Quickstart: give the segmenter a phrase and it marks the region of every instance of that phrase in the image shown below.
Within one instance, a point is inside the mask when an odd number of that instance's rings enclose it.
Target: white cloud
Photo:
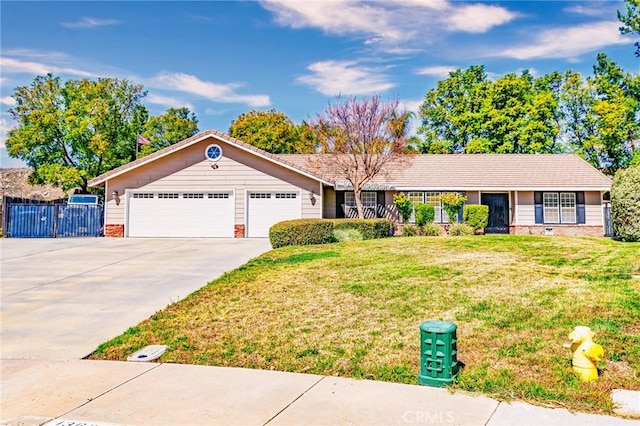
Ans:
[[[236,90],[243,86],[237,83],[221,84],[204,81],[195,76],[182,73],[160,73],[152,78],[149,82],[149,86],[170,90],[179,91],[192,94],[203,97],[215,102],[226,103],[235,103],[246,104],[252,107],[261,107],[270,105],[270,99],[268,95],[245,95],[236,93]]]
[[[0,59],[0,66],[4,74],[22,74],[20,73],[43,75],[49,73],[68,74],[86,77],[93,77],[94,75],[90,72],[76,68],[44,63],[18,59],[5,56],[1,56]]]
[[[168,107],[175,107],[173,108],[186,107],[190,109],[188,110],[194,111],[194,108],[192,104],[177,98],[156,94],[150,94],[144,99],[148,102],[153,104],[162,105]]]
[[[413,6],[431,9],[438,10],[446,10],[449,6],[448,0],[403,0],[403,5]]]
[[[206,115],[217,116],[223,115],[229,112],[227,111],[229,110],[219,109],[206,108],[204,112],[205,112]]]
[[[16,104],[16,100],[13,97],[9,96],[2,96],[4,97],[0,97],[0,104],[10,106],[12,106]]]
[[[430,66],[418,69],[415,74],[421,75],[425,75],[437,77],[441,78],[445,78],[449,77],[449,73],[450,73],[458,69],[458,67],[449,66],[441,65],[434,66]]]
[[[539,32],[532,39],[530,44],[513,47],[496,52],[489,56],[500,56],[514,58],[523,60],[537,58],[574,58],[582,54],[599,50],[607,46],[622,44],[630,44],[630,40],[620,35],[618,29],[619,25],[618,21],[601,21],[569,27],[554,28]]]
[[[492,28],[514,20],[518,15],[503,7],[480,4],[462,4],[445,0],[380,0],[376,1],[350,0],[303,1],[299,0],[264,0],[259,3],[273,14],[278,24],[295,28],[317,28],[328,34],[361,36],[365,45],[390,53],[411,51],[417,46],[423,48],[426,43],[433,43],[447,31],[455,31],[479,33],[488,31]]]
[[[339,61],[327,60],[313,63],[306,68],[312,73],[298,78],[295,80],[302,83],[327,96],[367,94],[383,92],[395,86],[384,72],[385,68],[360,66],[354,61]]]
[[[592,1],[584,4],[577,4],[567,7],[563,9],[564,12],[574,14],[592,17],[599,18],[606,16],[615,16],[617,3],[616,2],[606,1],[608,2],[596,1]]]
[[[422,99],[419,99],[415,100],[401,100],[399,105],[403,106],[406,110],[417,114],[418,113],[421,106],[424,102],[424,100]]]
[[[501,7],[482,4],[472,4],[457,7],[452,12],[451,16],[447,19],[448,23],[449,29],[465,32],[476,33],[484,33],[494,27],[507,23],[516,18],[519,15]]]
[[[36,59],[40,61],[44,60],[56,62],[69,60],[69,55],[65,53],[56,51],[39,51],[30,49],[22,48],[15,48],[11,49],[4,49],[2,53],[6,56],[17,57],[23,57],[31,59]]]
[[[290,26],[294,28],[317,27],[330,34],[366,34],[398,40],[402,39],[406,36],[390,21],[391,15],[385,7],[384,2],[379,3],[341,0],[310,1],[289,0],[274,0],[260,2],[264,7],[274,13],[279,24]]]
[[[80,21],[70,22],[63,22],[59,24],[67,28],[95,28],[99,27],[116,25],[120,24],[120,21],[115,19],[102,19],[90,17],[83,17]]]
[[[0,148],[2,149],[6,148],[6,144],[7,134],[8,131],[15,127],[15,124],[14,124],[8,119],[4,117],[7,114],[1,114],[4,116],[0,116]]]

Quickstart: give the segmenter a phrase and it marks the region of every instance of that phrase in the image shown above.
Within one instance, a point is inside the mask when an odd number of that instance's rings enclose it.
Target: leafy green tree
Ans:
[[[140,156],[146,155],[169,146],[194,135],[198,132],[198,121],[194,113],[184,106],[180,108],[168,108],[165,114],[157,116],[153,116],[145,123],[142,135],[151,143],[148,145],[143,145],[140,150]]]
[[[596,132],[596,119],[593,113],[593,105],[595,101],[595,94],[591,88],[586,84],[586,80],[579,73],[572,70],[569,70],[564,73],[562,82],[561,95],[560,112],[563,124],[562,129],[562,134],[567,145],[566,149],[576,152],[584,158],[588,160],[596,157],[596,151],[591,148],[592,143],[590,141],[594,136]]]
[[[622,34],[636,34],[640,36],[640,0],[626,0],[626,10],[624,13],[618,10],[617,15],[619,20],[623,25],[619,29]],[[636,48],[635,55],[640,57],[640,41],[635,43]]]
[[[407,155],[407,132],[411,114],[405,111],[399,111],[399,100],[385,102],[377,95],[369,97],[357,98],[353,97],[343,101],[339,100],[335,103],[330,103],[323,113],[319,114],[310,124],[320,145],[320,151],[325,155],[316,160],[322,164],[315,164],[319,168],[329,166],[340,173],[351,185],[353,189],[359,218],[365,218],[361,198],[363,186],[388,167],[398,167],[411,160]]]
[[[423,136],[424,140],[420,152],[433,154],[466,152],[467,145],[480,135],[480,127],[482,123],[482,101],[486,96],[491,84],[488,78],[483,66],[472,66],[467,69],[453,71],[447,79],[438,82],[436,89],[431,90],[426,94],[424,103],[420,107],[419,115],[422,119],[422,125],[417,132]]]
[[[566,127],[565,133],[570,149],[576,152],[597,168],[604,170],[611,174],[620,168],[627,167],[640,147],[636,145],[640,134],[640,75],[625,72],[616,62],[599,53],[593,75],[584,80],[577,73],[567,72],[562,95]]]
[[[556,112],[558,101],[556,96],[549,86],[548,77],[536,80],[527,70],[520,75],[508,74],[492,83],[487,96],[483,99],[481,113],[482,119],[479,124],[480,133],[467,145],[466,153],[550,153],[555,151],[555,144],[558,131]]]
[[[547,153],[560,151],[558,140],[560,118],[558,112],[560,74],[554,73],[535,80],[527,70],[520,74],[508,74],[493,82],[489,81],[483,66],[473,66],[465,70],[453,71],[448,78],[438,83],[437,88],[428,92],[420,110],[422,125],[418,132],[425,138],[420,151],[427,153]]]
[[[315,141],[313,132],[306,123],[298,126],[282,112],[273,109],[266,111],[258,111],[254,110],[242,114],[232,121],[229,131],[229,135],[263,150],[274,154],[315,153]]]
[[[17,127],[9,131],[6,143],[9,155],[22,160],[34,169],[30,178],[33,183],[49,183],[61,187],[66,191],[77,186],[87,192],[87,182],[93,177],[133,160],[136,152],[136,139],[148,117],[147,109],[140,102],[146,94],[142,86],[129,81],[112,78],[69,80],[63,84],[57,76],[49,75],[36,77],[30,85],[16,88],[13,97],[17,103],[8,112],[18,123]]]

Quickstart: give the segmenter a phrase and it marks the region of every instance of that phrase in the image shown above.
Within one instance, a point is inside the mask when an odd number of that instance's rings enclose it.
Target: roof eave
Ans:
[[[332,182],[293,166],[287,163],[263,154],[257,150],[248,148],[224,137],[224,135],[215,131],[205,131],[198,137],[181,146],[176,150],[168,150],[160,155],[152,156],[145,161],[145,157],[137,164],[131,166],[123,165],[121,170],[114,173],[108,172],[89,181],[87,186],[94,187],[98,187],[102,186],[109,180],[114,178],[157,160],[172,154],[176,151],[183,149],[198,143],[210,137],[212,137],[234,146],[246,152],[248,152],[261,158],[302,175],[328,186],[335,186]]]
[[[423,187],[407,186],[394,186],[396,191],[497,191],[503,192],[510,191],[606,191],[610,190],[610,186],[590,186],[588,187],[578,185],[574,186],[551,186],[529,187],[512,187],[462,186],[427,186]]]

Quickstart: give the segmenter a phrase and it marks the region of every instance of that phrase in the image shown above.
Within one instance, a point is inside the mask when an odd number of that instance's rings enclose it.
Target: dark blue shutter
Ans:
[[[543,197],[542,192],[534,192],[535,214],[535,223],[537,224],[541,224],[544,222],[543,207]]]
[[[383,191],[379,191],[378,190],[377,195],[376,217],[381,218],[379,217],[384,217],[385,211],[385,192]]]
[[[458,215],[458,222],[462,223],[463,221],[463,216],[464,204],[463,207],[459,210]],[[459,193],[462,195],[466,195],[466,193],[464,192]]]
[[[344,202],[345,204],[345,192],[343,191],[336,191],[336,218],[343,218],[345,217],[343,207]]]
[[[580,224],[585,224],[586,222],[585,209],[585,196],[584,192],[576,192],[577,217],[577,223]]]

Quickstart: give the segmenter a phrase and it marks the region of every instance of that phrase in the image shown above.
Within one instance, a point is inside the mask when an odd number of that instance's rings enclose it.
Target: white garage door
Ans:
[[[269,228],[276,223],[286,220],[297,219],[301,218],[301,201],[299,193],[295,192],[254,192],[248,194],[247,213],[247,237],[269,237]]]
[[[216,192],[187,193],[181,192],[146,193],[133,193],[129,199],[129,207],[128,236],[133,237],[234,237],[234,201],[233,192]]]

